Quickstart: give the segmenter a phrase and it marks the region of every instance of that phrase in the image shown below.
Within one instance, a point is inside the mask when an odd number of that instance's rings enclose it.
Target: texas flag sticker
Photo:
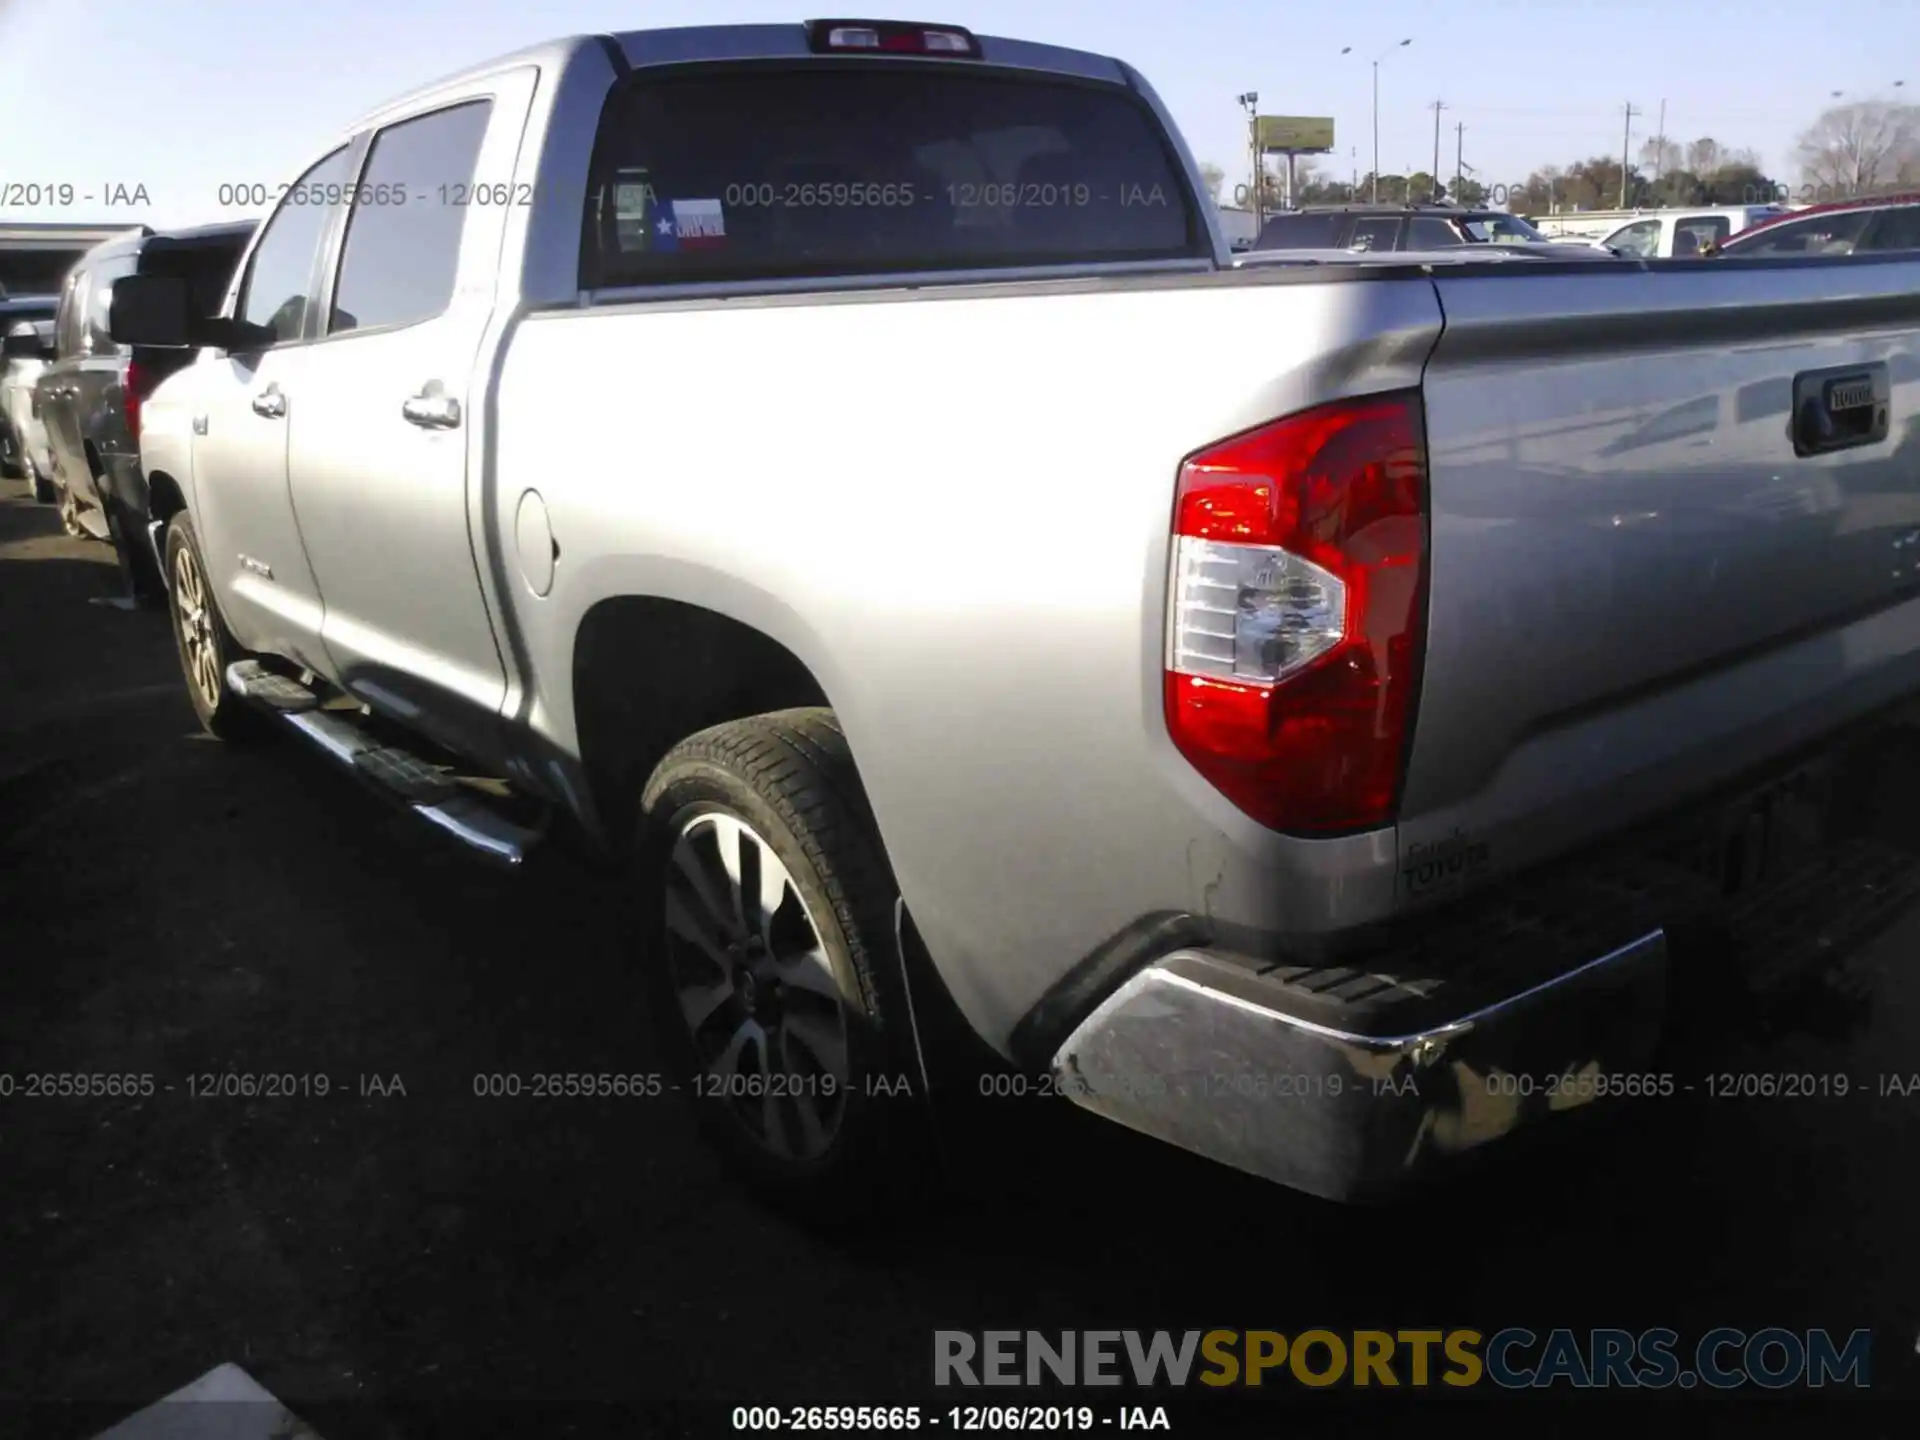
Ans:
[[[712,249],[722,246],[725,240],[724,218],[720,199],[677,200],[670,201],[675,235],[679,249],[688,250]]]

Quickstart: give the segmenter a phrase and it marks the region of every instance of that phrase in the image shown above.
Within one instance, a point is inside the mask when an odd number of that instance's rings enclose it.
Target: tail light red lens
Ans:
[[[1165,701],[1170,737],[1188,761],[1242,811],[1272,829],[1305,836],[1343,833],[1391,824],[1396,813],[1425,637],[1428,470],[1420,396],[1408,390],[1329,404],[1228,439],[1187,460],[1180,471],[1175,510],[1175,549]]]
[[[123,390],[123,405],[126,428],[130,440],[137,446],[140,436],[141,408],[149,378],[139,361],[129,361],[125,370]]]

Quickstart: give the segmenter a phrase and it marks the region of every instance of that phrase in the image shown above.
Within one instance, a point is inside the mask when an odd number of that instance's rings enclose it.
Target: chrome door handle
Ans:
[[[251,405],[255,413],[267,418],[283,418],[286,412],[286,400],[276,384],[271,384],[252,398]]]
[[[449,429],[460,425],[461,413],[459,402],[451,396],[424,391],[403,401],[402,410],[403,417],[412,424],[429,429]]]

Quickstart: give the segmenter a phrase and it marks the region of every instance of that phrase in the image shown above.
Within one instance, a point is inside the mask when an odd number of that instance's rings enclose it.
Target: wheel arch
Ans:
[[[623,594],[600,599],[586,611],[574,633],[570,673],[575,734],[581,768],[596,812],[616,846],[625,842],[634,801],[655,764],[679,741],[708,726],[801,705],[834,708],[827,682],[789,645],[762,628],[705,605],[658,595]]]

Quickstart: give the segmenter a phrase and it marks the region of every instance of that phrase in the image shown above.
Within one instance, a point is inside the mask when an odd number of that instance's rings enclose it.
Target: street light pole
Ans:
[[[1379,157],[1379,100],[1378,77],[1380,63],[1397,49],[1407,47],[1413,42],[1410,36],[1390,46],[1372,61],[1372,138],[1373,160],[1371,183],[1373,203],[1378,203]],[[1352,53],[1352,46],[1344,46],[1339,52],[1343,55]]]
[[[1258,119],[1258,92],[1248,91],[1237,97],[1248,115],[1252,189],[1251,204],[1256,235],[1262,226],[1264,218],[1263,195],[1264,186],[1263,159],[1260,149]]]

